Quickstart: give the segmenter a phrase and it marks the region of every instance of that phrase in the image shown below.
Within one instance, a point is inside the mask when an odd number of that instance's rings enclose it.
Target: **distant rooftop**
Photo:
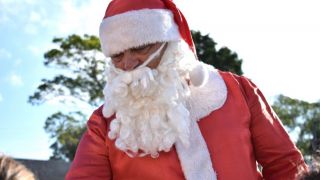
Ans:
[[[15,159],[23,164],[35,174],[39,180],[63,180],[69,168],[71,163],[66,162],[61,160],[49,160],[47,161],[41,160],[21,159]]]

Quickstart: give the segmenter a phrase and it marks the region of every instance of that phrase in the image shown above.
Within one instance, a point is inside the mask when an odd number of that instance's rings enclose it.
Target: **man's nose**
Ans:
[[[138,57],[135,56],[134,53],[129,52],[131,51],[126,51],[125,53],[124,51],[123,60],[123,70],[128,71],[135,69],[139,64],[140,61],[139,61]]]

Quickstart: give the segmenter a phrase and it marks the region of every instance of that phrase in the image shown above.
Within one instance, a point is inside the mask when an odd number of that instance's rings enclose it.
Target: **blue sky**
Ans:
[[[191,28],[209,34],[217,42],[219,47],[226,46],[237,53],[244,60],[242,67],[245,75],[252,79],[262,90],[270,101],[275,95],[282,93],[291,97],[313,102],[319,100],[320,84],[318,79],[320,75],[318,68],[320,64],[319,46],[320,38],[319,3],[315,0],[284,0],[280,1],[272,0],[267,1],[247,0],[239,1],[233,0],[217,1],[199,0],[195,1],[189,0],[175,0],[177,4],[185,15]],[[71,34],[98,34],[98,28],[106,7],[109,1],[103,1],[89,0],[85,1],[75,0],[58,0],[54,1],[36,0],[0,0],[0,124],[0,152],[21,158],[46,159],[50,156],[51,152],[49,148],[50,140],[43,129],[45,118],[58,110],[77,108],[70,105],[62,105],[53,99],[49,102],[39,106],[33,106],[27,103],[28,96],[32,94],[43,78],[51,78],[57,70],[45,68],[43,64],[43,53],[53,47],[51,42],[54,37],[65,37]],[[89,114],[93,109],[89,107],[82,107]]]

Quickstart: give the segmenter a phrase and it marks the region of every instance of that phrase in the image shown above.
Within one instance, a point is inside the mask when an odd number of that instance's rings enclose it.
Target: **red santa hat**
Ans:
[[[152,43],[160,42],[177,41],[182,38],[189,46],[191,50],[195,53],[195,48],[187,22],[180,11],[171,0],[114,0],[110,2],[100,27],[100,40],[103,53],[108,57],[111,55],[116,54],[130,48]]]
[[[185,18],[181,12],[171,0],[112,0],[106,10],[105,15],[101,24],[99,33],[102,51],[106,57],[122,52],[127,49],[153,43],[160,42],[178,41],[182,39],[186,42],[197,59],[195,47],[193,42],[188,24]],[[205,83],[207,75],[202,66],[198,66],[190,71],[190,79],[192,84],[199,87]]]

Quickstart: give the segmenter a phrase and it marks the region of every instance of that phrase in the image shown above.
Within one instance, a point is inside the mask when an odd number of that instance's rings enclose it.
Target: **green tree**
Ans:
[[[312,103],[300,100],[294,99],[288,97],[283,95],[279,95],[273,105],[274,110],[287,128],[291,131],[299,129],[299,137],[296,144],[301,151],[308,160],[315,154],[317,150],[320,150],[320,102]]]
[[[53,67],[61,70],[61,73],[53,77],[53,79],[43,79],[41,83],[33,94],[29,98],[28,102],[34,105],[39,105],[53,98],[62,97],[71,97],[76,100],[87,104],[95,108],[103,103],[103,96],[102,92],[104,85],[103,69],[105,65],[98,38],[94,36],[84,35],[83,37],[76,35],[71,35],[65,38],[54,38],[53,43],[58,47],[48,51],[44,55],[45,60],[43,64],[47,67]],[[57,112],[48,117],[46,120],[44,128],[53,140],[51,147],[53,151],[51,158],[58,159],[72,160],[74,156],[77,145],[81,136],[85,129],[85,124],[87,117],[79,108],[79,111],[63,112]],[[238,74],[242,74],[241,65],[242,61],[238,59],[237,54],[225,47],[218,50],[215,49],[216,43],[207,35],[203,36],[198,32],[192,32],[199,58],[206,63],[213,65],[217,68],[226,71],[231,71]],[[62,98],[62,101],[66,99]]]
[[[207,35],[203,35],[198,31],[192,31],[192,36],[196,47],[197,55],[199,59],[200,60],[207,64],[213,65],[216,68],[223,71],[229,71],[239,75],[243,74],[241,66],[242,64],[242,60],[238,58],[238,55],[234,52],[232,52],[229,48],[225,47],[223,47],[217,50],[216,47],[217,43],[211,38]]]
[[[71,101],[76,100],[76,103],[82,102],[94,107],[96,107],[102,103],[103,96],[102,91],[104,84],[103,72],[104,64],[104,59],[100,49],[99,39],[94,36],[85,35],[81,37],[77,35],[72,35],[66,38],[54,38],[53,43],[59,46],[58,47],[50,50],[44,54],[44,66],[60,69],[59,73],[51,79],[43,79],[34,94],[30,96],[28,102],[34,105],[39,105],[51,99],[60,97],[62,103],[71,97]],[[52,159],[59,159],[72,160],[76,150],[77,145],[81,136],[85,129],[85,123],[88,116],[79,109],[78,111],[64,112],[59,111],[51,115],[46,119],[44,128],[53,140],[53,142],[50,147],[53,151]]]
[[[79,111],[74,112],[69,112],[68,114],[64,114],[61,112],[57,112],[48,117],[45,123],[44,127],[47,133],[49,133],[51,138],[57,139],[51,144],[50,148],[54,150],[51,159],[63,159],[67,160],[74,156],[76,150],[76,146],[79,141],[79,137],[84,133],[85,129],[85,115]]]

